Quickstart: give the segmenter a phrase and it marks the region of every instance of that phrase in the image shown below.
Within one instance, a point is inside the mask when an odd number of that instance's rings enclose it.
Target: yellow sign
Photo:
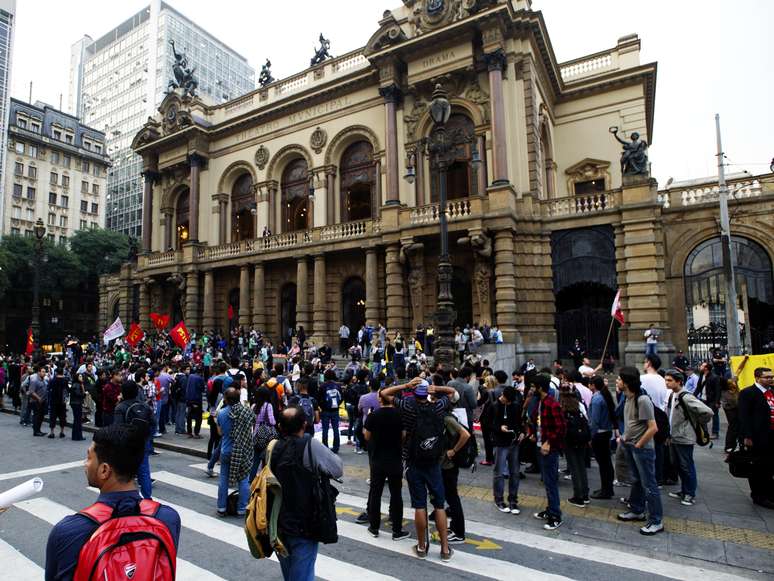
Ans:
[[[731,368],[734,374],[738,379],[738,385],[741,390],[754,384],[754,371],[756,368],[763,367],[774,369],[774,353],[762,355],[753,355],[737,356],[731,357]]]

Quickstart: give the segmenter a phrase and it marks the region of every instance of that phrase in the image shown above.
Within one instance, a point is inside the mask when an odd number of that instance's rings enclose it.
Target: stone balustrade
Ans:
[[[668,192],[674,201],[679,201],[680,205],[685,206],[689,206],[712,202],[716,202],[719,198],[719,186],[716,184],[703,186]],[[728,185],[729,195],[729,201],[739,200],[761,196],[762,189],[759,180],[745,180],[747,181],[736,182]]]
[[[564,65],[560,69],[561,78],[565,81],[571,81],[576,79],[611,70],[614,68],[613,61],[613,56],[610,52],[582,60],[574,61]]]
[[[544,206],[547,217],[560,217],[601,212],[619,206],[618,193],[613,191],[590,194],[569,196],[545,201]]]
[[[171,264],[176,262],[176,251],[171,250],[171,251],[152,253],[146,256],[147,266],[157,266]]]
[[[348,239],[365,236],[373,233],[377,233],[381,231],[381,222],[378,220],[366,220],[357,222],[348,222],[324,227],[320,229],[320,241],[331,241],[343,239]]]
[[[431,224],[439,221],[440,215],[439,204],[431,204],[410,209],[410,223],[414,225]],[[447,203],[447,219],[451,221],[468,217],[472,214],[471,201],[467,199],[452,200]]]

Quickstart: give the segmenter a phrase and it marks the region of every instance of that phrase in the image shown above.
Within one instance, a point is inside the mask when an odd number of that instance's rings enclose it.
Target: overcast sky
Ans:
[[[542,9],[558,60],[565,61],[614,46],[619,37],[636,31],[642,42],[642,62],[658,61],[654,141],[650,151],[654,174],[662,186],[670,176],[679,180],[716,175],[714,114],[720,112],[729,172],[747,170],[753,173],[765,173],[774,154],[774,38],[770,30],[774,21],[774,0],[655,0],[634,2],[630,0],[533,0],[533,9]],[[282,0],[278,2],[234,0],[168,0],[171,5],[247,58],[256,71],[268,56],[272,60],[274,77],[283,78],[307,67],[320,31],[332,40],[331,51],[335,56],[365,45],[385,10],[400,5],[399,0]],[[66,109],[70,45],[86,33],[96,39],[148,4],[146,0],[17,0],[17,23],[12,75],[12,96],[26,100],[29,96],[29,84],[32,80],[32,97],[58,106],[60,92]]]

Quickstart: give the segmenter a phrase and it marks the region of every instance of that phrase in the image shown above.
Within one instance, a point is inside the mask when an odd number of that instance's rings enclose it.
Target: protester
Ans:
[[[44,366],[39,366],[29,378],[28,387],[29,406],[32,411],[33,417],[33,436],[45,436],[46,434],[41,431],[44,415],[46,411],[48,394],[48,381],[46,378],[46,370]]]
[[[441,463],[441,472],[445,499],[448,506],[446,512],[448,519],[448,544],[461,544],[466,542],[466,532],[464,511],[458,490],[459,468],[457,464],[458,456],[471,437],[471,433],[462,425],[454,414],[448,412],[444,418],[444,452]],[[434,382],[442,383],[443,379],[440,375],[434,375]]]
[[[340,386],[336,381],[336,373],[332,370],[327,370],[324,375],[325,382],[321,385],[322,396],[320,404],[322,412],[321,414],[322,430],[322,442],[324,446],[328,447],[328,439],[329,429],[333,430],[333,438],[332,449],[333,453],[338,453],[340,446],[339,413],[339,408],[342,401],[342,394]]]
[[[149,459],[152,449],[152,435],[157,429],[155,416],[149,402],[145,400],[137,384],[133,381],[125,381],[121,387],[121,402],[116,406],[114,423],[133,427],[145,442],[145,446],[143,458],[137,470],[137,480],[143,497],[149,500],[152,496],[152,484]]]
[[[199,373],[198,367],[188,375],[185,385],[184,401],[186,408],[186,432],[189,438],[199,439],[203,438],[200,434],[203,414],[202,409],[202,403],[206,388],[205,381]]]
[[[493,474],[493,487],[494,503],[498,510],[516,515],[520,514],[518,499],[518,494],[520,479],[519,446],[523,440],[522,421],[522,414],[523,398],[514,386],[506,386],[494,406],[492,428],[495,462]],[[504,499],[504,491],[506,478],[508,482],[508,504]]]
[[[739,437],[746,449],[750,451],[755,459],[753,470],[748,479],[753,503],[765,508],[774,510],[774,463],[771,458],[774,453],[774,393],[772,389],[774,378],[771,368],[759,367],[754,370],[754,384],[742,390],[738,397],[739,417]]]
[[[84,378],[83,374],[76,374],[75,378],[71,383],[69,391],[69,401],[73,416],[73,420],[71,436],[73,441],[81,441],[85,439],[82,432],[83,413],[83,404],[86,393],[84,386]]]
[[[244,516],[250,492],[248,477],[253,465],[253,453],[252,436],[255,420],[255,415],[250,409],[240,403],[240,393],[235,387],[229,387],[224,394],[224,406],[217,414],[217,428],[221,438],[221,449],[220,456],[221,466],[218,490],[217,509],[217,516],[224,517],[227,513],[227,501],[229,486],[236,487],[238,491],[238,497],[237,516]]]
[[[619,431],[613,429],[616,425],[615,404],[604,378],[600,377],[594,377],[591,382],[593,394],[589,411],[589,423],[592,451],[599,469],[601,487],[590,495],[592,499],[611,499],[614,495],[614,471],[611,459],[611,450],[610,446],[614,433]]]
[[[566,426],[564,444],[564,454],[567,461],[567,467],[571,477],[573,486],[573,496],[568,499],[568,503],[584,509],[590,501],[587,474],[585,460],[591,437],[585,410],[575,394],[569,391],[561,391],[560,396],[560,404]]]
[[[534,514],[535,519],[544,520],[544,530],[554,530],[563,525],[558,486],[558,459],[563,447],[566,428],[565,422],[559,403],[550,395],[551,383],[549,377],[541,374],[532,376],[531,381],[540,400],[536,413],[539,420],[534,422],[538,430],[532,436],[539,448],[541,473],[546,493],[547,501],[546,509]]]
[[[50,432],[47,438],[54,439],[57,420],[59,421],[60,429],[59,438],[65,438],[66,415],[67,397],[70,388],[69,381],[65,378],[63,365],[57,365],[55,372],[55,377],[49,382],[48,389],[49,426]]]

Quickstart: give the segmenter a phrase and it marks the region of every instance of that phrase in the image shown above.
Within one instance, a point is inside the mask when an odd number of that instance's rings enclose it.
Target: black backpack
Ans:
[[[443,419],[437,415],[431,404],[417,404],[416,421],[410,444],[410,458],[416,465],[429,465],[439,461],[444,452],[444,426]]]
[[[154,421],[154,414],[150,407],[144,402],[137,401],[129,406],[125,415],[125,424],[136,428],[143,433],[146,437],[150,434]]]
[[[663,444],[670,436],[671,431],[670,428],[669,419],[666,413],[653,403],[654,413],[654,418],[656,422],[658,430],[653,439],[656,444]],[[652,400],[648,394],[645,393],[639,397],[647,397]],[[639,407],[636,408],[637,419],[639,419]]]
[[[309,530],[313,531],[313,540],[327,544],[336,543],[338,539],[337,526],[337,517],[335,503],[338,494],[338,490],[330,484],[330,477],[320,471],[313,474],[314,482],[310,489],[312,510],[309,515]],[[309,457],[310,467],[315,465],[310,438],[307,442],[305,452]]]
[[[580,411],[576,412],[568,412],[565,414],[566,422],[566,444],[573,448],[585,447],[591,439],[589,424],[587,420]]]
[[[472,468],[475,472],[476,465],[476,461],[478,454],[478,449],[477,440],[474,433],[470,431],[470,436],[465,444],[453,457],[452,461],[457,468],[466,469]],[[453,448],[456,442],[449,442],[448,444]],[[460,423],[460,428],[468,429]]]

